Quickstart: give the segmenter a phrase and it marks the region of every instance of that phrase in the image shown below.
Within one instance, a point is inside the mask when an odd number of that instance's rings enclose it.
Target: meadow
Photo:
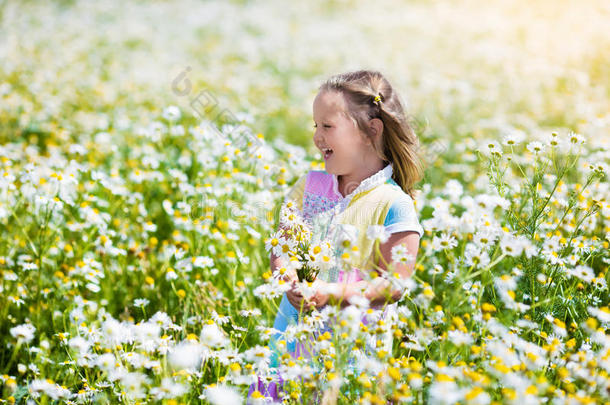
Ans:
[[[320,83],[331,74],[363,68],[382,70],[401,93],[419,139],[426,170],[415,203],[424,231],[413,277],[397,282],[407,292],[390,321],[361,301],[343,310],[331,306],[310,314],[302,325],[289,331],[292,339],[303,340],[320,321],[337,319],[333,334],[317,336],[315,361],[282,357],[281,371],[290,377],[284,403],[365,404],[405,403],[464,404],[565,404],[610,403],[610,188],[608,178],[610,159],[610,6],[604,1],[379,1],[373,5],[357,0],[313,1],[287,4],[279,1],[196,1],[112,2],[0,2],[0,403],[244,404],[250,383],[269,372],[269,339],[283,286],[269,271],[269,248],[279,220],[283,198],[295,181],[309,170],[325,168],[313,144],[312,102]],[[394,337],[392,350],[367,350],[365,345],[388,333]],[[268,403],[263,393],[255,392],[251,403]]]

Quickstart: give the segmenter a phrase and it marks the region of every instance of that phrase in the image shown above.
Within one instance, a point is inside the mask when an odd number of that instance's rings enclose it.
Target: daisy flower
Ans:
[[[433,239],[431,246],[434,251],[438,251],[447,249],[451,249],[457,246],[458,242],[456,238],[449,234],[445,232],[443,232],[440,237],[436,236]]]
[[[134,306],[138,307],[142,307],[148,305],[149,301],[148,299],[144,298],[138,298],[134,300]]]
[[[535,155],[539,155],[540,154],[544,151],[545,147],[542,143],[537,141],[533,141],[533,142],[528,143],[527,148],[529,151]]]
[[[468,266],[474,266],[480,268],[487,266],[490,262],[490,258],[487,252],[483,246],[476,245],[472,243],[466,244],[464,255],[464,263]]]
[[[286,245],[290,246],[290,242],[284,237],[282,231],[278,231],[265,241],[265,249],[272,252],[275,256],[281,256],[284,250]]]
[[[205,397],[210,403],[214,405],[235,404],[237,405],[243,402],[239,393],[235,388],[223,384],[221,385],[212,385],[208,386],[205,390]]]
[[[576,277],[590,284],[595,277],[594,271],[590,267],[583,265],[579,265],[572,269],[568,269],[566,272],[569,276]]]
[[[36,328],[30,324],[23,324],[14,327],[10,329],[10,333],[13,337],[17,339],[22,339],[26,344],[32,341],[35,335]]]
[[[507,146],[515,146],[521,143],[525,139],[525,135],[522,131],[518,130],[513,130],[507,134],[503,137],[502,144],[503,144]]]
[[[162,113],[162,117],[169,121],[173,121],[177,120],[181,117],[181,113],[179,107],[172,105],[164,109]]]
[[[379,240],[381,244],[386,242],[390,235],[387,231],[384,225],[372,225],[370,226],[369,226],[366,233],[367,237],[373,240]]]
[[[401,244],[402,245],[397,245],[393,247],[391,251],[392,255],[392,261],[405,264],[412,262],[415,260],[414,256],[410,254],[405,246]]]

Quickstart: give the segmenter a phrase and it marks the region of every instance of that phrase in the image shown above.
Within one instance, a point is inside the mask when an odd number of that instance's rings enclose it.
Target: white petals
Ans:
[[[380,243],[385,243],[388,239],[390,235],[386,230],[385,226],[381,225],[371,225],[367,228],[367,232],[366,234],[369,239],[375,240],[379,240]]]

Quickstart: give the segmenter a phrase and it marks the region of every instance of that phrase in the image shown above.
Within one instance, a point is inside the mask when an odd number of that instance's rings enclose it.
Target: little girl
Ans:
[[[283,333],[290,322],[299,322],[299,309],[305,306],[320,309],[332,301],[348,305],[352,299],[367,299],[372,307],[386,303],[389,294],[393,302],[400,299],[404,291],[396,291],[382,278],[381,284],[365,281],[363,272],[370,272],[374,267],[388,270],[384,263],[391,263],[395,272],[406,278],[413,272],[414,260],[406,264],[392,262],[392,249],[401,245],[415,258],[423,231],[419,223],[413,203],[414,184],[422,178],[422,166],[417,154],[418,141],[407,121],[398,95],[385,77],[377,71],[356,71],[333,76],[321,85],[313,103],[314,143],[323,155],[326,171],[310,171],[298,180],[287,195],[285,201],[294,201],[305,220],[310,223],[321,218],[331,227],[344,225],[357,229],[358,262],[354,264],[351,272],[340,271],[325,276],[323,281],[316,281],[317,288],[312,296],[304,298],[295,287],[284,294],[273,327]],[[255,390],[260,394],[277,400],[283,379],[279,375],[279,380],[266,384],[261,379],[250,387],[249,397]],[[383,258],[373,259],[375,242],[367,231],[371,225],[383,225],[389,237],[378,246]],[[271,347],[274,352],[270,367],[278,367],[276,342],[282,337],[279,332],[271,339]],[[301,346],[287,343],[287,350],[295,357],[305,354]],[[271,265],[273,272],[284,266],[281,260],[271,253]],[[391,352],[391,333],[384,343],[384,348]],[[288,278],[294,283],[296,277],[293,273]]]

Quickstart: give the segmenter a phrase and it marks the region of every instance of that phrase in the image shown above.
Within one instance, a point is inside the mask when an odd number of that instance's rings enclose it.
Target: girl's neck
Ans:
[[[375,165],[362,167],[359,171],[344,175],[337,176],[338,186],[338,190],[344,198],[345,197],[356,189],[360,185],[362,181],[372,176],[376,173],[382,170],[386,165],[381,159]]]

